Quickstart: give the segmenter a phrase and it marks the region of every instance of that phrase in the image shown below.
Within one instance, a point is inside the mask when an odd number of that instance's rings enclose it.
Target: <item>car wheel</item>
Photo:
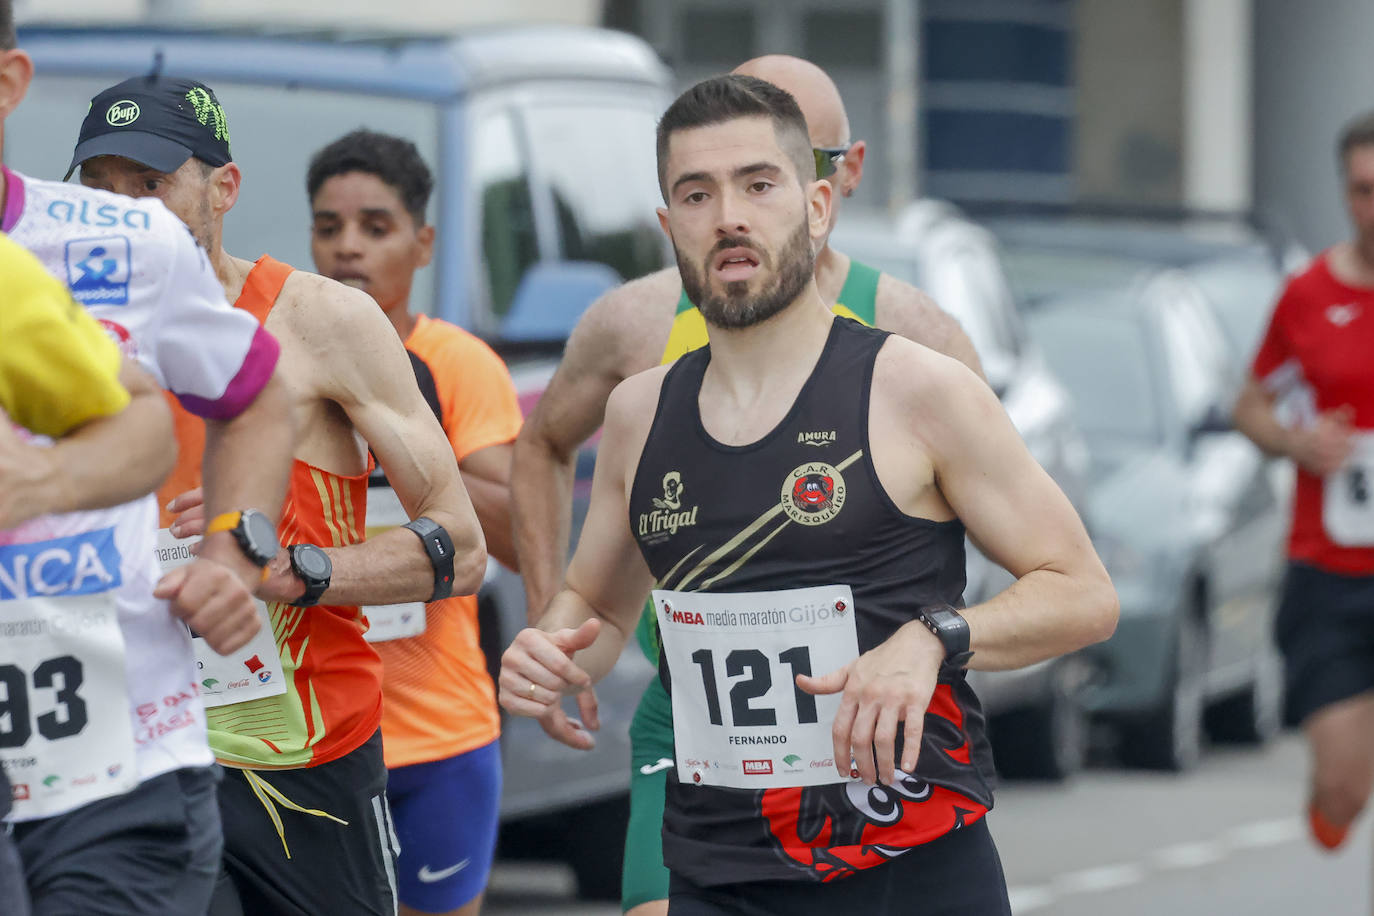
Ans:
[[[1284,690],[1282,664],[1276,651],[1269,646],[1256,656],[1253,682],[1241,693],[1222,700],[1207,711],[1206,722],[1209,736],[1215,740],[1235,743],[1263,745],[1278,734],[1282,724],[1283,694]]]
[[[1155,769],[1183,771],[1191,768],[1200,760],[1203,736],[1204,690],[1203,683],[1207,652],[1205,626],[1196,613],[1188,612],[1180,620],[1176,631],[1172,684],[1164,703],[1142,720],[1127,727],[1122,746],[1123,756],[1128,764]]]
[[[1088,721],[1080,696],[1082,679],[1076,675],[1078,667],[1072,659],[1063,659],[1050,672],[1050,693],[1040,705],[996,716],[989,725],[996,767],[1001,775],[1008,778],[1017,778],[1062,781],[1082,768],[1087,753]]]

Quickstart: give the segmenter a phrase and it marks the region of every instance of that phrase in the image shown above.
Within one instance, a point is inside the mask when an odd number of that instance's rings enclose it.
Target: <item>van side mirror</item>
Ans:
[[[511,305],[501,325],[499,336],[502,341],[524,343],[564,341],[570,334],[582,314],[599,296],[623,282],[618,272],[604,264],[588,261],[544,261],[532,265],[523,275],[513,296]]]

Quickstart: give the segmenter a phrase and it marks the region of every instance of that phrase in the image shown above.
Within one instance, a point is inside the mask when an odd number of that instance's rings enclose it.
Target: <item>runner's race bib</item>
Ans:
[[[34,543],[0,546],[0,758],[12,787],[14,821],[54,816],[100,799],[128,792],[138,784],[138,768],[126,686],[125,653],[113,590],[121,584],[120,560],[112,528]]]
[[[812,696],[795,685],[795,675],[824,675],[858,658],[854,603],[850,587],[841,585],[767,592],[737,593],[701,593],[654,590],[651,598],[658,618],[663,648],[672,677],[672,704],[678,777],[683,783],[748,789],[826,785],[842,782],[835,768],[831,730],[842,695]]]
[[[211,649],[204,639],[192,633],[192,638],[198,676],[205,707],[218,707],[285,693],[286,687],[267,604],[254,599],[261,626],[259,631],[246,646],[231,655],[222,655]],[[159,529],[156,552],[163,573],[190,563],[194,558],[189,549],[197,541],[175,538],[168,529]]]
[[[364,638],[369,642],[379,642],[421,635],[426,627],[426,606],[422,601],[399,604],[362,607],[362,613],[368,618],[369,626]],[[388,486],[368,488],[367,500],[367,536],[370,538],[382,532],[405,524],[410,520],[394,490]]]
[[[1336,544],[1353,547],[1374,545],[1374,433],[1364,432],[1352,436],[1353,449],[1344,466],[1323,480],[1323,524],[1328,535]]]

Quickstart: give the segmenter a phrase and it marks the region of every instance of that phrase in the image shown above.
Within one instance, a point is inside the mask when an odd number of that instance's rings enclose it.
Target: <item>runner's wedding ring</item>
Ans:
[[[536,684],[531,681],[528,688],[527,693],[529,699],[534,700],[535,696]]]

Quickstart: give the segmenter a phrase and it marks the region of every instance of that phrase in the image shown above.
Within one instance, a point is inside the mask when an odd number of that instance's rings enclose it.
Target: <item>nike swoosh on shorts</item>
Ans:
[[[641,774],[648,775],[664,770],[675,765],[673,760],[666,758],[659,758],[659,760],[652,764],[648,764],[640,767]]]
[[[419,881],[426,883],[434,883],[445,879],[457,873],[463,869],[470,863],[470,859],[464,859],[456,864],[438,871],[432,871],[427,864],[421,867],[418,873]]]

